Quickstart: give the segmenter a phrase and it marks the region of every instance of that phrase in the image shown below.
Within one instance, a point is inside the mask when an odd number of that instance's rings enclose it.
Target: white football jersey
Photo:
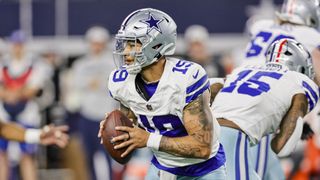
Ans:
[[[249,63],[260,64],[265,63],[266,55],[268,47],[275,41],[284,38],[292,38],[301,43],[305,46],[310,53],[316,48],[320,46],[320,33],[315,29],[310,27],[297,25],[287,24],[280,25],[276,23],[272,20],[260,20],[253,24],[250,30],[251,40],[246,49],[243,62],[245,64]]]
[[[212,107],[213,113],[216,118],[224,118],[232,121],[240,127],[249,137],[251,142],[255,145],[265,135],[276,132],[282,119],[290,108],[292,98],[295,94],[302,93],[306,95],[309,104],[308,111],[311,111],[315,106],[319,97],[319,88],[313,81],[306,76],[300,73],[294,71],[290,71],[280,65],[269,66],[263,65],[248,65],[234,70],[232,74],[227,79],[224,86],[215,98]]]
[[[199,65],[195,63],[174,58],[167,58],[164,71],[155,92],[148,101],[140,96],[136,89],[135,81],[136,75],[130,74],[125,70],[116,70],[111,73],[109,77],[109,85],[108,85],[111,96],[133,111],[138,120],[139,125],[143,127],[150,132],[160,134],[171,137],[178,137],[187,136],[188,134],[184,126],[183,117],[183,111],[185,106],[194,100],[205,91],[209,89],[209,81],[205,70]],[[203,159],[178,157],[161,151],[154,151],[154,154],[157,160],[162,166],[169,167],[178,167],[190,165],[206,161]],[[219,144],[218,139],[220,128],[215,118],[214,120],[214,134],[212,152],[211,157],[215,155],[219,149]]]

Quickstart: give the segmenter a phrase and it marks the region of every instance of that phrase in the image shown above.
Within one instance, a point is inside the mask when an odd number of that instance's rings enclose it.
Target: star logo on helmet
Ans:
[[[159,26],[159,24],[164,20],[162,19],[157,19],[152,16],[152,14],[149,14],[149,18],[145,20],[143,20],[140,22],[147,24],[148,26],[147,33],[148,33],[153,29],[154,29],[160,32],[161,34],[162,32]]]

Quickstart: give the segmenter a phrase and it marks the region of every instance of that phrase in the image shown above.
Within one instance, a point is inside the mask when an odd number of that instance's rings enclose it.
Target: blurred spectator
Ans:
[[[78,118],[79,114],[77,111],[78,107],[78,103],[77,99],[78,97],[73,90],[74,88],[72,83],[74,79],[72,75],[72,71],[68,69],[61,71],[60,77],[61,81],[59,84],[61,85],[61,101],[64,107],[63,107],[62,111],[64,111],[62,117],[65,120],[69,127],[69,133],[70,137],[68,146],[62,151],[62,161],[63,167],[71,170],[73,179],[78,180],[89,180],[89,174],[84,152],[80,138],[79,131],[79,123]],[[59,108],[54,108],[53,111],[59,110]],[[54,112],[55,116],[59,113]]]
[[[23,32],[18,30],[13,32],[9,38],[10,48],[10,52],[4,55],[0,65],[0,96],[1,100],[0,105],[0,119],[16,122],[25,127],[32,128],[38,128],[40,125],[41,119],[38,105],[35,103],[34,99],[43,87],[45,81],[51,76],[50,72],[46,72],[46,66],[27,50],[25,45],[27,38]],[[21,155],[20,164],[21,176],[26,180],[33,180],[37,179],[36,164],[34,156],[37,151],[37,146],[32,144],[20,143]],[[0,143],[0,173],[1,179],[8,179],[9,175],[7,150],[9,142],[1,138]]]
[[[99,123],[105,116],[105,112],[110,112],[120,106],[109,96],[107,88],[107,78],[110,72],[116,68],[113,61],[112,52],[108,50],[107,44],[109,43],[110,36],[108,31],[101,27],[96,26],[90,28],[85,35],[86,40],[89,45],[89,52],[83,57],[76,61],[72,69],[74,78],[73,83],[74,93],[79,96],[77,98],[79,107],[80,133],[82,134],[83,144],[85,146],[85,150],[92,180],[101,179],[112,179],[112,166],[110,157],[103,148],[97,137],[97,133],[99,129]]]
[[[46,65],[45,70],[47,72],[51,74],[50,78],[45,82],[45,87],[44,91],[41,92],[41,96],[37,97],[37,101],[40,106],[42,110],[46,112],[45,119],[46,117],[47,122],[51,122],[49,115],[49,110],[55,106],[58,102],[60,98],[59,95],[60,90],[59,89],[59,78],[60,70],[63,66],[63,62],[61,57],[56,49],[56,46],[52,45],[52,46],[48,47],[42,51],[41,56],[41,61]]]
[[[210,54],[208,45],[210,36],[206,28],[202,26],[198,25],[192,25],[186,29],[184,37],[187,44],[187,51],[186,55],[188,60],[192,60],[199,64],[203,66],[205,70],[206,70],[209,77],[223,77],[225,76],[225,72],[224,68],[221,64],[219,56],[214,56]]]

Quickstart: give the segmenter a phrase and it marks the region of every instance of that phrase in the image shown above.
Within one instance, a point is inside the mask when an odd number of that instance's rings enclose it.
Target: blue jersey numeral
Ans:
[[[155,116],[150,120],[144,115],[139,115],[141,122],[146,129],[150,132],[155,132],[155,127],[160,133],[160,134],[165,136],[172,137],[178,137],[185,136],[188,134],[184,126],[178,116],[171,115]],[[153,128],[150,124],[151,121],[154,125]]]
[[[235,81],[231,82],[229,86],[227,87],[225,87],[220,91],[225,92],[229,92],[231,93],[237,86],[237,82],[241,80],[249,74],[252,70],[246,70],[244,71],[243,71],[239,73],[238,72],[238,77]]]
[[[246,55],[246,57],[250,57],[259,55],[262,50],[263,47],[259,46],[261,45],[256,44],[256,42],[258,39],[262,39],[262,42],[266,43],[271,37],[272,35],[272,33],[268,32],[261,32],[257,34],[254,39],[251,40],[251,46],[247,52]]]
[[[186,73],[188,69],[192,64],[193,63],[189,62],[183,60],[179,60],[175,67],[174,66],[172,70],[173,72],[177,71],[180,72],[184,74],[186,74]]]
[[[258,44],[259,40],[261,39],[263,44],[268,43],[268,47],[275,41],[285,38],[295,39],[293,38],[295,37],[284,35],[279,35],[274,38],[273,39],[271,42],[267,42],[271,39],[273,33],[261,31],[251,40],[251,45],[246,54],[246,57],[250,57],[257,56],[260,54],[263,49],[262,45]],[[266,56],[267,47],[264,53]]]
[[[253,97],[259,95],[264,92],[268,92],[270,89],[270,85],[267,83],[260,80],[258,80],[262,77],[268,77],[279,80],[283,74],[272,72],[261,71],[257,72],[247,80],[245,81],[241,81],[253,71],[251,70],[245,70],[239,73],[238,72],[238,76],[235,81],[231,82],[229,86],[225,87],[220,91],[222,92],[231,93],[236,89],[234,88],[238,87],[237,92],[240,94],[245,94]],[[242,83],[237,83],[240,81]]]
[[[119,70],[115,71],[115,73],[113,75],[113,80],[114,82],[118,82],[123,81],[127,78],[128,74],[127,70],[123,69],[124,70]]]

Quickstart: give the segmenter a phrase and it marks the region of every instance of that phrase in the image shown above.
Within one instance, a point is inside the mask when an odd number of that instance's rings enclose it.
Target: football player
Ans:
[[[135,11],[124,20],[116,36],[116,48],[114,55],[124,64],[110,74],[108,86],[112,97],[121,103],[121,111],[138,124],[134,128],[119,126],[116,130],[126,131],[126,134],[113,138],[112,142],[125,141],[113,148],[117,149],[128,148],[122,155],[124,157],[133,150],[137,148],[149,147],[154,155],[146,179],[174,179],[178,178],[217,179],[226,179],[224,151],[218,140],[220,127],[216,120],[211,113],[209,105],[210,96],[209,89],[209,82],[206,72],[200,65],[188,61],[166,56],[173,54],[176,46],[176,25],[173,19],[165,13],[155,9],[148,8]],[[100,138],[103,127],[103,121],[99,133]]]
[[[253,145],[258,143],[262,137],[275,132],[275,137],[271,140],[271,149],[279,156],[288,156],[294,148],[302,133],[303,125],[303,117],[314,108],[319,98],[319,90],[317,85],[313,81],[314,75],[310,53],[301,44],[294,40],[285,38],[275,42],[268,48],[267,55],[267,63],[264,65],[247,65],[238,68],[227,78],[223,87],[214,99],[212,106],[213,113],[222,127],[221,134],[221,142],[225,148],[227,161],[227,173],[228,179],[260,179],[255,171],[255,167],[252,161],[252,155],[249,145]]]
[[[254,23],[249,30],[251,37],[251,42],[248,44],[244,59],[244,63],[264,63],[267,48],[275,41],[284,38],[292,38],[303,44],[311,54],[313,61],[313,67],[315,71],[315,82],[320,86],[320,53],[319,49],[320,45],[320,33],[318,32],[319,26],[319,0],[285,0],[282,6],[281,12],[276,12],[277,20],[261,20]],[[266,179],[285,179],[283,171],[277,158],[270,148],[270,143],[271,137],[267,136],[260,141],[259,145],[254,147],[253,151],[256,152],[255,162],[256,162],[255,168],[259,175],[263,176]]]
[[[256,22],[251,26],[249,31],[251,37],[251,41],[248,45],[245,55],[244,63],[264,63],[266,52],[267,54],[267,49],[271,44],[277,40],[284,38],[289,38],[294,39],[299,42],[303,44],[312,55],[313,62],[313,66],[316,74],[315,80],[319,86],[320,82],[320,33],[318,32],[319,26],[319,0],[285,0],[282,6],[281,12],[276,12],[277,20],[261,20]]]

